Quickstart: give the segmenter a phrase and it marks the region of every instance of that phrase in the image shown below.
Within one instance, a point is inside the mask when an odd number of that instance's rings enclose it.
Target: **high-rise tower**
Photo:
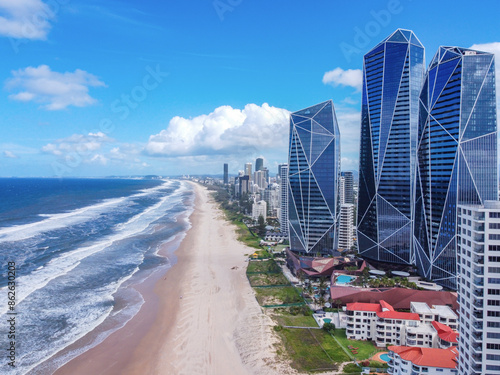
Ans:
[[[340,134],[334,110],[333,102],[330,100],[291,114],[290,125],[288,197],[289,233],[291,250],[301,253],[325,254],[331,254],[337,246],[337,223],[339,211],[338,185],[340,174]]]
[[[415,212],[415,247],[417,268],[422,275],[450,288],[456,288],[457,207],[458,204],[483,204],[485,200],[497,200],[498,177],[497,172],[497,138],[494,55],[469,49],[454,47],[440,47],[430,65],[426,75],[420,98],[420,107],[418,134],[418,158]]]
[[[419,95],[424,75],[424,48],[413,32],[408,30],[398,29],[364,56],[359,176],[358,219],[358,247],[360,255],[379,261],[406,264],[410,264],[414,262],[413,245],[413,206],[415,190],[415,178]]]

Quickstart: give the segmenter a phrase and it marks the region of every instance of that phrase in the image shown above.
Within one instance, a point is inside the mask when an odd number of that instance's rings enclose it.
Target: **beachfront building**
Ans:
[[[460,358],[459,363],[459,374],[466,375],[493,374],[500,374],[500,201],[485,201],[483,205],[459,205],[458,210],[457,264],[460,324],[459,329],[460,334],[459,345]]]
[[[359,170],[358,221],[357,233],[358,249],[361,256],[378,261],[402,264],[412,264],[414,260],[413,251],[413,217],[419,98],[424,75],[424,48],[414,33],[409,30],[398,29],[376,46],[364,56]]]
[[[453,375],[457,373],[456,366],[457,366],[458,352],[456,348],[445,349],[433,348],[422,348],[403,346],[388,346],[389,351],[388,355],[390,359],[389,364],[388,373],[392,375],[418,375],[422,374],[429,375]]]
[[[418,270],[421,275],[439,284],[453,289],[457,287],[457,264],[456,260],[457,236],[457,205],[462,204],[481,204],[486,200],[496,200],[498,195],[496,103],[495,86],[495,67],[493,54],[455,47],[440,47],[429,66],[420,97],[419,135],[414,233],[415,237],[415,259]]]
[[[331,255],[337,248],[338,241],[337,224],[339,212],[339,203],[338,188],[340,173],[340,135],[334,108],[333,102],[330,100],[311,107],[292,113],[290,117],[288,192],[288,228],[291,250],[301,254],[311,254]]]
[[[281,232],[284,236],[288,236],[288,164],[282,164],[279,166],[280,184],[280,199],[279,206],[280,204],[279,216],[280,228]]]
[[[252,219],[256,221],[257,221],[260,216],[262,216],[266,221],[267,217],[267,205],[266,201],[262,200],[261,201],[255,202],[252,205]]]
[[[346,305],[347,324],[346,335],[348,339],[361,340],[372,340],[377,346],[382,347],[389,345],[405,345],[419,347],[432,347],[439,348],[457,345],[457,333],[451,328],[442,323],[435,325],[439,320],[443,321],[456,322],[457,317],[448,306],[435,306],[431,309],[425,304],[418,303],[415,307],[412,302],[411,312],[396,312],[393,307],[382,299],[379,303],[350,303]],[[431,311],[427,316],[428,320],[421,320],[421,315],[415,311],[425,311]],[[445,342],[440,342],[442,337]]]

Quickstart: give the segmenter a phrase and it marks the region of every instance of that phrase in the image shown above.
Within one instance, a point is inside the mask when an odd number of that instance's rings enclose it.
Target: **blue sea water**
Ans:
[[[167,245],[172,252],[189,227],[188,217],[193,208],[194,196],[189,184],[182,181],[107,179],[0,179],[0,264],[2,277],[0,281],[0,348],[5,349],[0,358],[0,368],[10,374],[51,373],[60,366],[83,351],[96,345],[111,333],[122,326],[138,312],[143,302],[142,296],[131,287],[155,272],[170,267],[175,257],[158,255],[159,247]],[[7,270],[9,261],[16,263],[16,369],[9,368],[6,354],[8,346],[7,329],[8,309]],[[85,336],[85,344],[69,350],[70,345]]]

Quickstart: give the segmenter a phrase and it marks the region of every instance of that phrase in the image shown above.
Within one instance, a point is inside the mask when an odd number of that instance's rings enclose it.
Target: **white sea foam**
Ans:
[[[167,181],[159,186],[147,189],[144,189],[140,192],[130,196],[118,198],[107,199],[99,203],[74,210],[66,213],[48,214],[40,214],[39,216],[44,217],[45,219],[32,223],[13,226],[0,229],[0,243],[18,241],[33,237],[41,233],[50,231],[88,221],[98,216],[102,213],[114,207],[122,206],[125,203],[130,201],[135,198],[152,194],[168,187],[173,183],[171,181]]]
[[[79,265],[82,260],[105,249],[116,242],[139,234],[147,230],[151,223],[162,217],[166,211],[175,205],[180,194],[178,192],[164,197],[157,203],[131,218],[127,223],[117,225],[115,232],[101,239],[97,242],[74,250],[63,254],[47,263],[43,268],[35,270],[31,274],[18,278],[18,291],[16,294],[16,300],[17,304],[21,303],[24,299],[34,292],[44,287],[50,282],[58,277],[66,275]],[[0,306],[0,314],[4,314],[8,309],[4,306]]]

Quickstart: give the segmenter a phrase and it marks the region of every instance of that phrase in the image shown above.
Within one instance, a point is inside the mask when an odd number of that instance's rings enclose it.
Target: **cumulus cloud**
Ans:
[[[3,153],[4,157],[9,158],[11,158],[13,159],[20,158],[12,152],[8,150],[7,150],[3,151]]]
[[[94,104],[98,101],[89,95],[89,87],[101,87],[106,85],[95,76],[85,71],[78,69],[73,72],[66,72],[62,73],[52,71],[48,65],[41,65],[37,67],[29,67],[12,72],[12,77],[6,82],[6,88],[13,91],[18,89],[18,92],[9,96],[11,99],[26,102],[33,101],[42,104],[42,107],[48,110],[59,110],[64,109],[69,106],[84,107]]]
[[[73,134],[72,136],[58,140],[53,143],[50,143],[42,147],[42,152],[60,156],[64,156],[68,154],[72,154],[87,155],[94,151],[100,150],[103,145],[114,141],[102,132],[98,132],[96,133],[88,133],[87,135],[81,134]]]
[[[322,82],[325,84],[329,84],[335,87],[339,86],[345,86],[352,87],[359,91],[361,90],[362,82],[362,71],[359,69],[352,69],[344,70],[338,67],[333,70],[329,71],[324,74]]]
[[[222,106],[215,109],[212,113],[188,119],[177,116],[170,120],[168,128],[150,137],[144,151],[147,155],[168,157],[183,156],[210,155],[224,155],[239,154],[243,152],[252,153],[268,149],[285,147],[288,141],[289,114],[287,110],[270,106],[266,102],[261,106],[254,104],[247,104],[243,110],[233,108],[229,106]]]
[[[53,11],[47,4],[40,0],[0,0],[0,35],[6,36],[17,39],[45,40],[51,27],[50,22],[56,17]]]

